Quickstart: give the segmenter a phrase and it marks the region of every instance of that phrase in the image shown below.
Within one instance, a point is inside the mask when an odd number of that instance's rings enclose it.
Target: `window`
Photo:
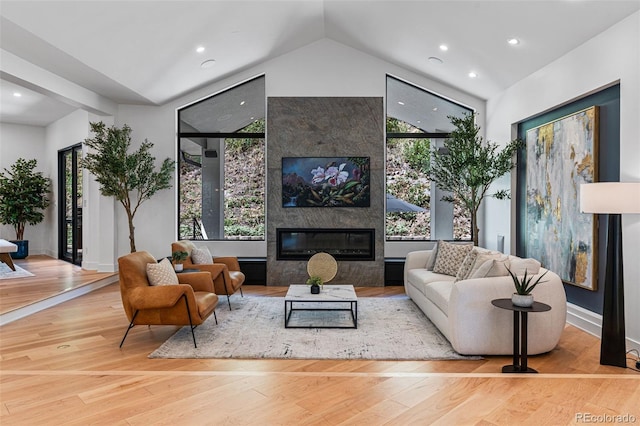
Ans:
[[[449,203],[440,200],[444,193],[431,183],[426,173],[432,150],[440,147],[453,129],[448,116],[460,116],[473,110],[393,77],[387,75],[386,160],[386,240],[418,240],[455,239],[467,240],[471,238],[471,227],[470,214],[459,202]]]
[[[264,240],[265,230],[265,77],[261,76],[178,110],[179,194],[179,239],[236,240]]]

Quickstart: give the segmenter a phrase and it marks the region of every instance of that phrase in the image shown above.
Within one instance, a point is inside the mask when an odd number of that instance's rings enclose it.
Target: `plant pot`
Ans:
[[[180,263],[181,264],[175,264],[174,266],[174,270],[177,272],[179,272],[183,271],[184,265]]]
[[[512,296],[512,303],[514,306],[523,307],[529,307],[533,306],[534,298],[532,294],[522,295],[515,293]]]
[[[316,284],[312,284],[310,287],[311,294],[319,294],[320,292],[320,286]]]
[[[9,242],[16,244],[18,247],[16,252],[14,252],[10,253],[11,258],[14,259],[23,259],[27,257],[29,253],[29,241],[27,240],[12,240]]]

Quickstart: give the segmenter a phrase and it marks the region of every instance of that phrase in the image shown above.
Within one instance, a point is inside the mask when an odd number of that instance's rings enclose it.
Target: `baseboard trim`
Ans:
[[[4,325],[46,309],[88,293],[111,284],[118,282],[119,278],[117,274],[71,290],[66,291],[53,296],[20,308],[18,308],[0,315],[0,326]]]
[[[567,323],[568,323],[596,337],[600,338],[602,325],[602,316],[598,314],[576,305],[575,304],[567,303]],[[626,343],[627,349],[635,349],[640,351],[640,342],[626,337]]]

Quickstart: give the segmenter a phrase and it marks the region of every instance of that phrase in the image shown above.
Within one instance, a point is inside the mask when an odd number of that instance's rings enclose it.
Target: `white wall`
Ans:
[[[620,80],[621,99],[620,146],[620,181],[640,181],[640,11],[594,38],[488,101],[486,131],[488,138],[498,141],[507,140],[515,135],[514,124],[596,91]],[[623,220],[625,297],[627,337],[635,347],[640,347],[640,312],[637,308],[640,300],[640,215],[624,215]],[[501,205],[486,203],[484,226],[489,237],[500,233],[512,237],[506,239],[505,244],[514,242],[513,226]]]
[[[115,123],[120,126],[126,123],[133,128],[133,139],[137,143],[146,138],[154,144],[153,152],[158,164],[166,157],[176,159],[176,109],[213,94],[260,74],[266,74],[266,91],[268,97],[301,96],[385,96],[386,86],[386,74],[391,74],[476,109],[483,118],[485,110],[483,101],[434,81],[427,79],[338,43],[324,39],[259,65],[225,80],[198,90],[160,107],[120,105]],[[145,203],[136,216],[136,242],[138,250],[146,250],[156,257],[169,255],[171,241],[175,240],[177,233],[177,195],[175,185],[172,190],[162,191]],[[210,241],[205,244],[214,252],[245,257],[266,257],[266,242]],[[128,252],[126,219],[122,209],[117,209],[118,253],[122,254]],[[402,257],[415,246],[391,244],[385,247],[385,256]]]
[[[36,170],[42,172],[45,177],[51,177],[51,170],[44,151],[45,141],[45,129],[41,127],[15,124],[0,123],[0,170],[8,169],[19,157],[27,160],[36,159],[38,163]],[[47,253],[47,244],[51,222],[50,207],[45,213],[45,220],[40,224],[33,226],[27,224],[24,236],[29,242],[29,254],[40,254]],[[12,225],[0,225],[0,239],[15,240],[16,235]]]
[[[114,249],[116,236],[114,230],[114,203],[112,198],[105,198],[100,195],[98,186],[93,177],[90,178],[88,172],[83,172],[83,253],[82,268],[104,272],[111,272],[116,270],[116,254]],[[90,121],[103,121],[109,126],[114,120],[110,117],[99,117],[79,109],[49,125],[46,129],[46,143],[44,148],[47,165],[50,170],[53,183],[54,193],[53,201],[48,213],[51,218],[47,243],[47,255],[58,258],[58,210],[57,187],[58,183],[57,164],[58,151],[80,143],[90,136]]]

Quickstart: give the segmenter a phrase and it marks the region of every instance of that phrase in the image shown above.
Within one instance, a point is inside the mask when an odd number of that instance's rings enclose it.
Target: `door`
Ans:
[[[58,158],[59,201],[58,206],[59,228],[58,236],[59,258],[77,265],[81,265],[82,259],[82,170],[79,164],[82,157],[82,145],[78,144],[59,151]]]

